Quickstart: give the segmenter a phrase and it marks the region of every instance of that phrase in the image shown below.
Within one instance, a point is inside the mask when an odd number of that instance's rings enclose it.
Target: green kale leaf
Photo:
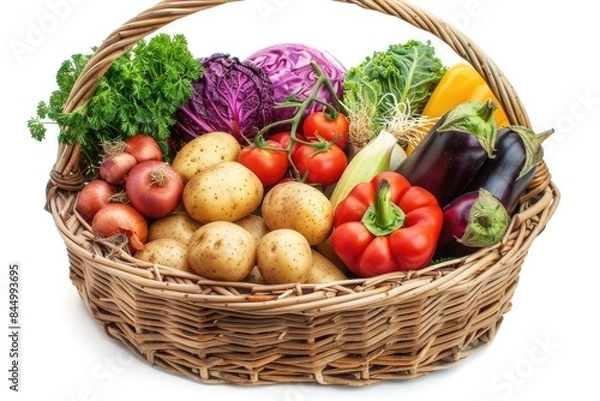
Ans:
[[[447,70],[443,63],[435,54],[435,49],[430,42],[423,42],[415,40],[411,40],[403,44],[391,44],[386,51],[375,51],[372,56],[366,57],[362,63],[349,69],[344,82],[344,102],[349,112],[351,122],[353,113],[360,114],[360,120],[370,120],[372,124],[371,131],[373,135],[377,134],[394,115],[398,107],[407,108],[406,112],[412,115],[419,115],[423,110],[433,91]],[[365,116],[365,110],[371,110],[370,115]]]

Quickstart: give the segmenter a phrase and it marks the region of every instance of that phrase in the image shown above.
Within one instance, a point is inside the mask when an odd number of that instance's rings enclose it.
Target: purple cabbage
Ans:
[[[176,123],[173,129],[174,133],[188,140],[208,132],[221,131],[230,133],[242,144],[254,138],[260,129],[272,122],[274,110],[274,89],[271,81],[263,69],[257,66],[250,61],[242,61],[227,54],[218,53],[208,57],[199,59],[204,69],[203,77],[193,82],[194,92],[191,97],[175,114]]]
[[[270,46],[256,52],[246,59],[265,70],[274,86],[274,98],[276,103],[283,102],[293,95],[302,100],[306,100],[318,78],[317,74],[311,64],[312,60],[319,65],[332,84],[338,97],[342,100],[343,86],[346,70],[342,64],[327,52],[301,44],[291,43],[286,43]],[[274,122],[294,117],[295,108],[288,107],[282,108],[276,107],[274,113]],[[332,98],[326,88],[322,87],[318,94],[321,101],[333,104]],[[324,109],[321,104],[313,102],[305,114]]]

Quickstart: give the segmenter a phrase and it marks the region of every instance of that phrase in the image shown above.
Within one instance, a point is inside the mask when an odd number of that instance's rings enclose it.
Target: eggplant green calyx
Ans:
[[[455,131],[473,135],[478,140],[482,147],[486,152],[489,158],[494,158],[495,146],[497,131],[497,124],[494,118],[494,113],[498,106],[493,101],[489,100],[485,102],[470,101],[460,104],[447,113],[437,131],[441,133],[451,131]]]
[[[518,134],[522,140],[526,155],[526,160],[518,178],[520,178],[525,175],[541,161],[544,155],[542,144],[546,139],[554,133],[554,129],[551,129],[538,134],[528,128],[521,126],[509,126],[507,128]]]
[[[501,240],[507,229],[510,221],[510,218],[505,208],[497,198],[492,195],[489,191],[481,189],[478,197],[475,201],[469,213],[468,223],[466,227],[464,235],[457,241],[466,246],[478,248],[494,245]]]
[[[391,201],[390,183],[385,179],[379,182],[375,195],[374,204],[368,208],[362,218],[361,222],[374,236],[386,236],[404,226],[405,214],[402,209]]]

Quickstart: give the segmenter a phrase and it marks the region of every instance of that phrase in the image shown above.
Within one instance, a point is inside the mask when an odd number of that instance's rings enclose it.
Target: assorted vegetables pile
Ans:
[[[422,269],[440,260],[464,256],[501,241],[543,155],[542,142],[552,131],[539,134],[520,126],[511,126],[496,97],[474,68],[462,63],[446,67],[431,44],[412,40],[380,50],[348,69],[326,51],[295,43],[273,45],[242,59],[223,53],[194,58],[183,35],[158,34],[148,42],[141,41],[112,64],[85,105],[69,113],[64,112],[69,93],[91,55],[76,55],[64,62],[57,73],[58,90],[38,106],[37,115],[28,122],[32,137],[43,140],[47,121],[60,124],[59,142],[81,144],[81,164],[90,179],[78,196],[75,209],[94,234],[141,260],[220,281],[267,283],[326,283],[356,277],[370,277],[390,272]]]

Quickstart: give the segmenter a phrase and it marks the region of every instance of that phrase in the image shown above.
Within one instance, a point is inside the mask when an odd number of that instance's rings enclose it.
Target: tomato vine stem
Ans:
[[[269,147],[265,143],[264,136],[277,127],[286,126],[290,125],[290,142],[287,147],[286,151],[288,155],[288,159],[294,173],[295,178],[302,180],[292,158],[292,149],[296,143],[313,147],[319,152],[326,150],[334,143],[325,140],[321,138],[317,141],[307,141],[298,137],[298,129],[308,108],[315,102],[324,106],[324,109],[330,116],[333,111],[338,112],[347,110],[345,106],[339,97],[329,78],[317,63],[312,60],[311,65],[318,77],[309,94],[304,100],[300,99],[295,95],[290,96],[283,102],[276,103],[275,108],[293,107],[296,109],[293,117],[273,122],[260,129],[254,141],[255,146],[264,147]],[[322,87],[326,88],[333,100],[333,104],[326,102],[319,98],[318,94]]]

